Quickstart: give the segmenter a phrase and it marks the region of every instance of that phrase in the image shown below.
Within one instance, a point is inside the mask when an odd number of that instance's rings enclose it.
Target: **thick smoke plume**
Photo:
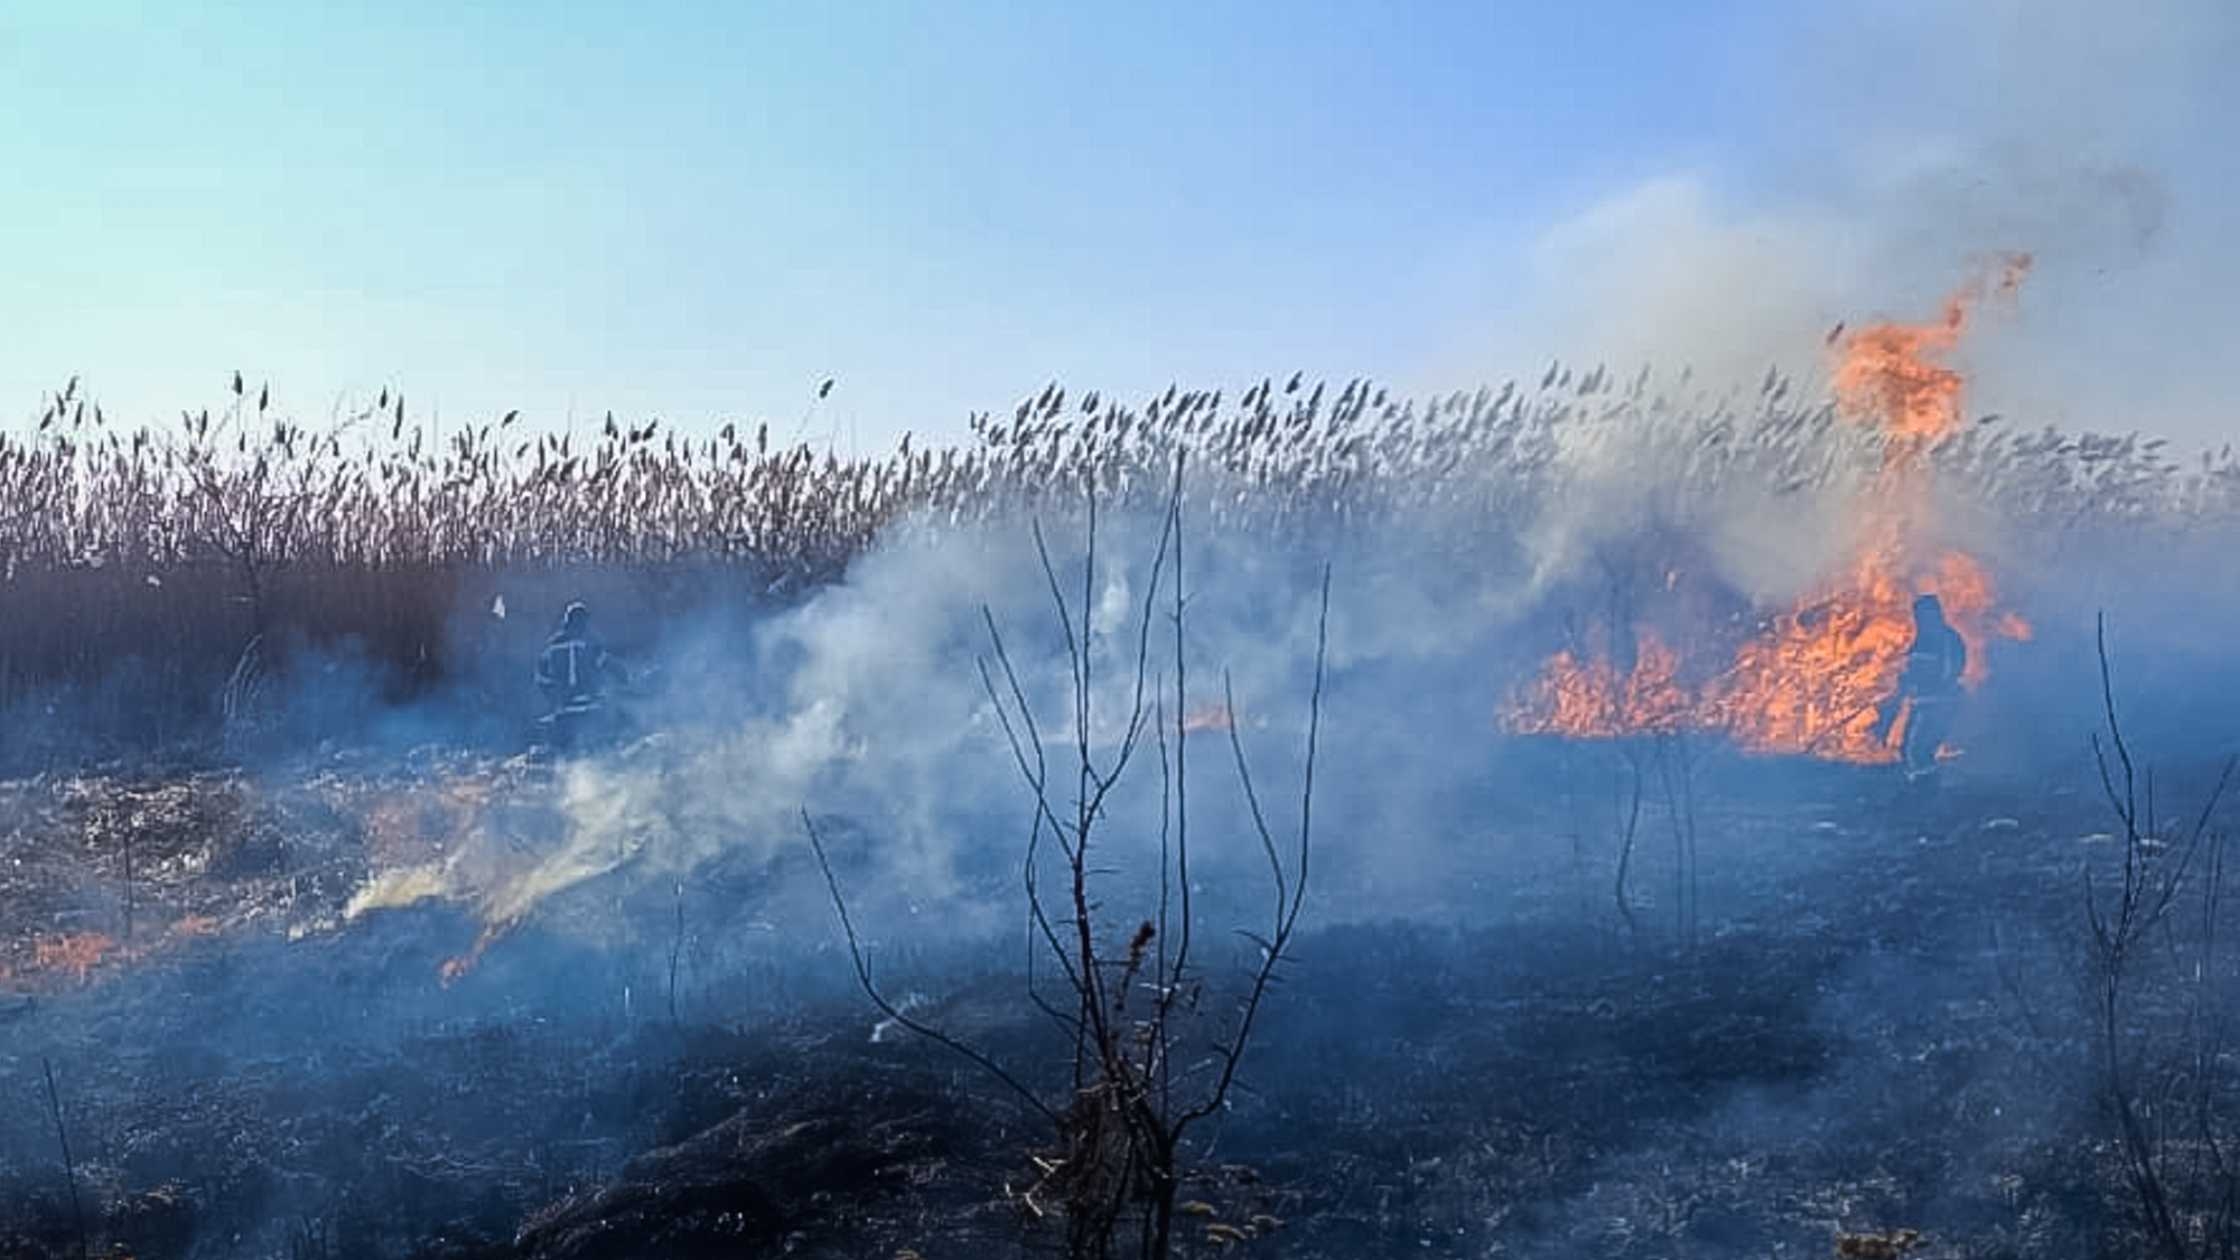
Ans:
[[[2238,333],[2226,295],[2240,285],[2239,171],[2220,132],[2240,106],[2229,65],[2240,50],[2240,16],[2214,0],[2166,0],[2120,11],[2079,0],[1948,5],[1882,1],[1798,14],[1737,94],[1766,93],[1755,156],[1747,165],[1720,153],[1644,177],[1546,229],[1530,257],[1531,285],[1517,321],[1490,328],[1479,344],[1500,357],[1536,352],[1631,371],[1645,364],[1724,387],[1756,380],[1770,365],[1814,380],[1816,338],[1838,322],[1903,315],[1984,250],[2029,248],[2040,261],[2018,318],[1970,350],[1981,408],[2071,428],[2144,431],[2203,449],[2228,438],[2239,381],[2218,350]]]

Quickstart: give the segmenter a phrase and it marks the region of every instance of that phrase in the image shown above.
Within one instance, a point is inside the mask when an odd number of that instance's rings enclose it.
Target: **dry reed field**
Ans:
[[[1237,395],[1176,389],[1132,406],[1050,385],[1005,417],[974,415],[966,443],[849,459],[805,445],[772,445],[768,424],[694,437],[656,422],[604,422],[588,433],[535,432],[515,414],[464,425],[418,423],[399,393],[314,425],[283,415],[236,374],[225,407],[183,414],[173,426],[121,429],[72,382],[42,401],[34,428],[0,436],[0,582],[12,614],[0,630],[0,709],[45,712],[99,744],[160,744],[199,737],[242,707],[245,688],[311,653],[348,659],[397,696],[470,674],[495,633],[485,616],[501,583],[538,593],[499,637],[518,655],[559,601],[578,593],[627,593],[624,608],[660,614],[708,600],[782,598],[828,581],[898,521],[938,528],[980,522],[1088,489],[1110,502],[1157,496],[1178,457],[1189,461],[1200,525],[1347,525],[1375,518],[1441,522],[1472,555],[1496,549],[1610,464],[1659,470],[1637,510],[1683,547],[1695,516],[1741,492],[1784,496],[1859,483],[1876,462],[1876,443],[1786,378],[1770,373],[1755,394],[1734,397],[1553,366],[1535,385],[1403,400],[1368,382],[1264,381]],[[2049,555],[2083,534],[2220,531],[2240,516],[2240,462],[2228,448],[2182,464],[2142,437],[2028,433],[1987,418],[1930,452],[1940,485]]]

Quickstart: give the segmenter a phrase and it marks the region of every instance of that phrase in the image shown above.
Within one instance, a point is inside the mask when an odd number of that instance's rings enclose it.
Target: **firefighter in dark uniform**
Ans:
[[[579,748],[604,718],[604,699],[608,685],[627,681],[624,669],[591,631],[588,607],[580,601],[567,604],[558,629],[550,636],[536,663],[535,680],[550,709],[541,722],[547,743],[558,750]]]
[[[1961,680],[1967,665],[1967,644],[1945,618],[1940,599],[1934,595],[1921,595],[1913,604],[1914,634],[1896,693],[1888,700],[1877,726],[1878,735],[1887,731],[1903,709],[1906,715],[1900,751],[1908,781],[1933,778],[1937,769],[1937,751],[1952,728],[1962,695]]]

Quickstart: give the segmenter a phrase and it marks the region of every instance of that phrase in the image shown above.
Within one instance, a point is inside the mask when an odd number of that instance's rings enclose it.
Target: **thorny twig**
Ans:
[[[2209,1109],[2214,1074],[2199,1058],[2208,1031],[2196,1013],[2193,1088],[2197,1091],[2194,1124],[2212,1170],[2214,1216],[2225,1224],[2197,1248],[2188,1202],[2197,1204],[2204,1193],[2200,1154],[2186,1183],[2174,1188],[2168,1176],[2168,1138],[2142,1114],[2125,1052],[2125,995],[2136,948],[2158,927],[2168,928],[2174,903],[2189,884],[2201,854],[2208,852],[2208,885],[2204,894],[2204,980],[2213,959],[2215,910],[2221,897],[2223,841],[2209,826],[2235,772],[2235,760],[2227,760],[2176,857],[2149,861],[2151,850],[2165,844],[2156,823],[2152,771],[2147,771],[2145,800],[2139,794],[2140,773],[2117,717],[2104,614],[2096,623],[2096,644],[2107,744],[2096,733],[2091,742],[2104,796],[2122,826],[2122,867],[2112,906],[2106,905],[2088,867],[2084,873],[2084,895],[2092,954],[2095,1010],[2105,1097],[2115,1119],[2127,1177],[2149,1237],[2169,1260],[2232,1256],[2240,1246],[2240,1231],[2231,1228],[2240,1209],[2240,1178],[2228,1164]]]
[[[987,1072],[1053,1124],[1060,1122],[1057,1112],[984,1053],[934,1027],[913,1018],[889,1001],[876,986],[817,828],[806,809],[801,810],[801,819],[841,922],[860,987],[881,1013],[903,1028],[956,1052]]]

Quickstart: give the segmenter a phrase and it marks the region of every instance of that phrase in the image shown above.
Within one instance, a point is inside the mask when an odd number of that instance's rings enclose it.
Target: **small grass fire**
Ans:
[[[1856,500],[1855,540],[1842,571],[1792,605],[1744,626],[1742,635],[1709,635],[1716,645],[1683,653],[1654,624],[1594,625],[1581,636],[1586,642],[1555,652],[1505,707],[1502,721],[1512,732],[1592,739],[1698,731],[1715,733],[1747,752],[1882,764],[1897,759],[1908,716],[1884,724],[1879,716],[1895,695],[1912,636],[1911,604],[1917,595],[1935,594],[1969,650],[1963,684],[1973,690],[1988,676],[1985,649],[1990,640],[2030,638],[2029,622],[2001,605],[1992,574],[1968,551],[1931,546],[1928,452],[1963,429],[1964,376],[1947,361],[1983,299],[2013,296],[2029,269],[2029,255],[2009,254],[1946,298],[1938,319],[1922,323],[1881,323],[1848,332],[1840,325],[1827,338],[1835,357],[1831,377],[1836,415],[1880,433],[1882,466]],[[1676,569],[1665,576],[1672,587],[1686,578]]]

